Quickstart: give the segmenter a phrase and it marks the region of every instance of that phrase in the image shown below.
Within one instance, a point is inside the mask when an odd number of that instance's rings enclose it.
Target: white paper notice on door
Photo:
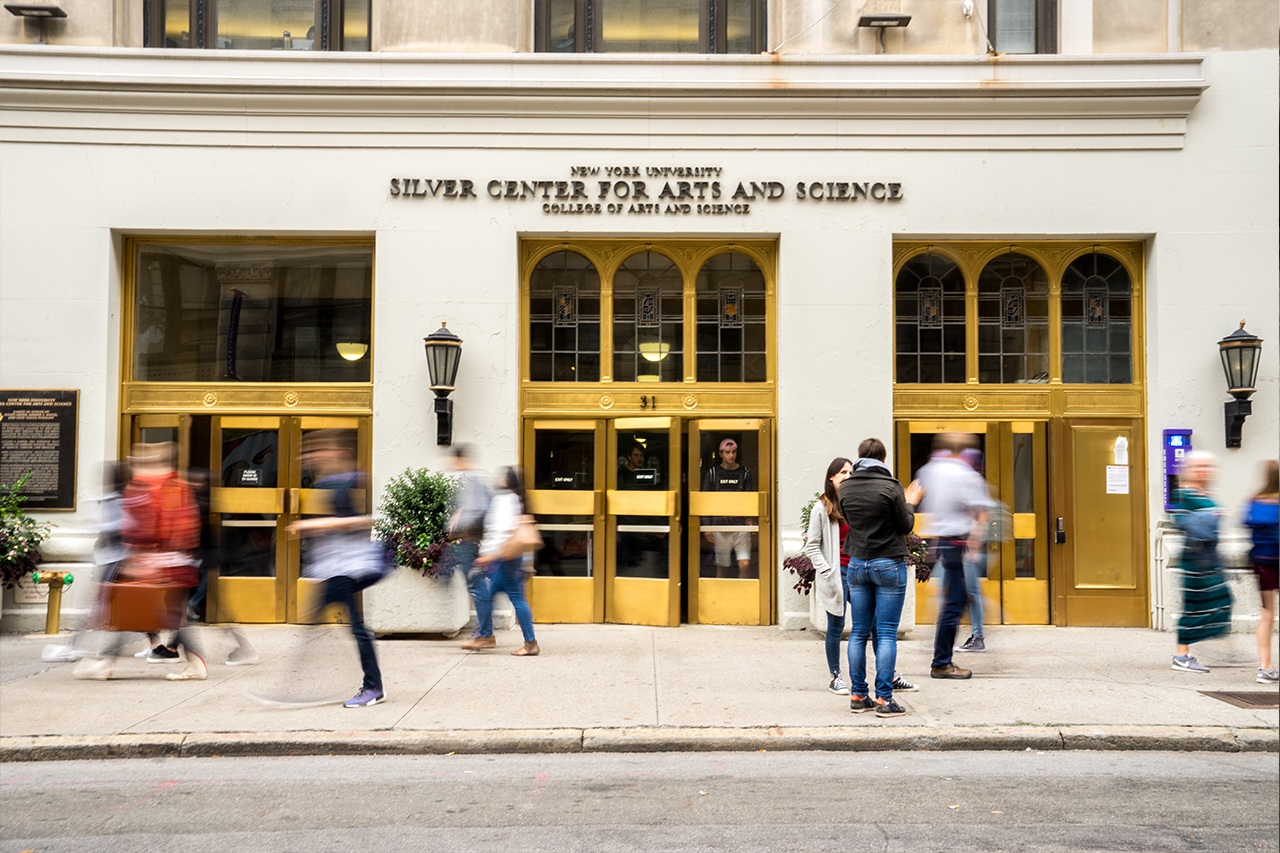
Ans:
[[[1106,494],[1129,495],[1129,466],[1117,465],[1107,465],[1106,470]]]

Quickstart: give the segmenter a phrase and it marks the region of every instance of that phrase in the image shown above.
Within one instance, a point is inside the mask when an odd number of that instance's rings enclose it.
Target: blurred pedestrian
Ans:
[[[523,635],[523,644],[511,653],[516,656],[536,656],[541,652],[534,631],[531,609],[525,594],[525,584],[533,556],[529,553],[510,554],[505,548],[521,523],[531,523],[524,519],[524,490],[519,468],[505,467],[499,473],[495,483],[495,491],[484,520],[484,534],[476,564],[486,570],[477,601],[477,627],[475,636],[460,645],[465,650],[482,650],[497,647],[493,629],[492,608],[493,596],[498,592],[504,592],[510,600]]]
[[[843,457],[838,457],[829,464],[818,501],[811,509],[803,552],[809,559],[814,569],[813,592],[819,605],[826,614],[825,654],[830,678],[828,689],[838,695],[847,695],[850,689],[841,677],[840,646],[845,624],[848,599],[847,581],[841,567],[841,543],[838,537],[840,525],[844,519],[840,511],[837,489],[850,474],[852,461]]]
[[[848,646],[851,712],[858,713],[871,709],[880,717],[905,715],[906,709],[894,699],[893,688],[897,651],[897,635],[906,593],[908,548],[905,536],[914,528],[916,507],[924,493],[920,484],[914,481],[904,490],[885,462],[887,449],[878,438],[869,438],[860,443],[857,458],[838,490],[839,507],[850,528],[844,549],[849,555],[847,581],[852,613],[852,624]],[[874,701],[870,696],[866,676],[866,645],[873,632],[876,669]]]
[[[127,552],[121,536],[123,492],[129,481],[129,471],[126,459],[107,462],[104,468],[104,492],[100,502],[100,523],[93,549],[96,586],[88,626],[73,636],[67,644],[48,644],[42,650],[42,660],[46,662],[66,662],[78,660],[93,654],[85,646],[91,632],[103,622],[106,614],[105,585],[114,581]],[[148,644],[143,656],[150,651],[152,645]]]
[[[937,619],[930,677],[937,679],[969,679],[972,671],[957,667],[952,660],[959,621],[968,600],[963,563],[967,552],[975,552],[985,547],[985,530],[990,510],[990,499],[985,480],[969,465],[960,458],[963,451],[971,446],[971,437],[958,433],[942,433],[935,438],[933,457],[917,474],[926,494],[921,511],[928,514],[931,528],[927,533],[936,540],[937,555],[943,566],[943,602]]]
[[[329,514],[296,520],[289,525],[289,533],[310,539],[302,570],[304,577],[324,580],[324,585],[316,605],[313,621],[330,605],[338,604],[346,609],[352,634],[356,643],[363,674],[362,686],[343,706],[349,708],[367,707],[387,700],[377,658],[373,632],[364,624],[355,596],[387,575],[390,564],[383,545],[370,539],[372,520],[355,494],[365,488],[365,476],[357,470],[355,438],[349,431],[338,429],[320,429],[305,433],[302,442],[302,461],[314,472],[313,488],[328,493]]]
[[[1181,578],[1183,591],[1182,611],[1177,621],[1177,641],[1172,670],[1204,674],[1211,670],[1190,653],[1189,645],[1229,633],[1232,599],[1218,552],[1219,525],[1221,510],[1211,496],[1210,490],[1216,471],[1216,457],[1207,451],[1193,450],[1185,456],[1178,475],[1178,484],[1173,501],[1173,520],[1184,536],[1183,546],[1178,558],[1177,570]]]
[[[131,479],[122,496],[121,538],[127,550],[116,577],[117,582],[137,584],[164,604],[157,607],[158,629],[177,629],[177,640],[183,647],[187,665],[182,671],[166,675],[169,680],[204,680],[207,676],[207,665],[197,646],[194,631],[183,624],[187,598],[198,581],[194,553],[199,544],[200,524],[199,511],[192,491],[176,470],[176,446],[171,442],[135,445],[130,461]],[[118,632],[99,658],[80,662],[75,672],[76,677],[104,680],[111,677],[115,659],[123,644],[123,637]],[[119,591],[107,587],[108,594]]]
[[[488,476],[476,467],[470,445],[461,444],[451,447],[451,459],[454,470],[460,478],[449,523],[448,565],[463,573],[473,605],[478,608],[481,584],[485,583],[484,572],[476,568],[475,564],[484,530],[484,522],[492,497]]]
[[[971,635],[958,647],[957,651],[967,653],[978,653],[985,652],[984,614],[984,601],[982,589],[982,580],[987,576],[988,540],[984,530],[983,542],[976,548],[966,548],[963,564],[966,591],[968,599],[968,610],[971,626]],[[983,452],[975,448],[966,448],[960,452],[960,458],[982,477],[983,475]],[[994,504],[990,499],[988,490],[989,503]]]
[[[1250,500],[1246,508],[1243,524],[1250,529],[1252,542],[1250,560],[1259,588],[1261,601],[1256,636],[1259,664],[1255,680],[1261,684],[1274,684],[1280,681],[1280,673],[1273,663],[1271,647],[1277,607],[1277,589],[1280,585],[1278,570],[1278,555],[1280,551],[1280,464],[1274,459],[1263,461],[1263,483],[1261,489]]]

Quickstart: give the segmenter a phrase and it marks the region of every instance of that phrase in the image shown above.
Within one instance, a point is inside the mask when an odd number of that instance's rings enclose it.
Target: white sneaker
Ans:
[[[43,647],[41,655],[41,660],[45,662],[70,662],[75,661],[87,655],[76,651],[69,646],[54,644],[49,644]]]
[[[1196,656],[1186,655],[1174,656],[1172,660],[1172,669],[1176,671],[1182,671],[1196,673],[1208,673],[1211,669],[1197,661]]]
[[[1263,684],[1273,684],[1280,683],[1280,668],[1273,667],[1269,669],[1258,668],[1256,676],[1256,683]]]
[[[86,658],[78,663],[73,672],[73,676],[79,679],[98,680],[108,680],[112,677],[113,661],[107,658]]]

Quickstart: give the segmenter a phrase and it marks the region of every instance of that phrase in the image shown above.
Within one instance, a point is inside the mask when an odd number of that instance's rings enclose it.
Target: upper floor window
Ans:
[[[535,50],[542,52],[584,53],[661,53],[744,54],[762,52],[765,44],[765,0],[536,0]]]
[[[990,39],[997,52],[1013,54],[1053,54],[1058,52],[1058,0],[988,0],[988,16]]]
[[[1135,382],[1135,340],[1141,244],[1121,243],[1108,248],[1050,242],[1018,247],[959,242],[897,247],[894,298],[895,344],[895,382],[905,384],[1131,384]]]
[[[369,51],[370,0],[145,0],[143,8],[144,46],[154,48],[197,48],[251,50],[328,50]]]

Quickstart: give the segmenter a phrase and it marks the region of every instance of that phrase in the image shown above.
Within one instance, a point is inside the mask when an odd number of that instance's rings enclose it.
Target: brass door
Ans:
[[[773,562],[770,502],[773,463],[770,421],[758,419],[706,419],[688,421],[688,557],[689,563],[688,616],[690,623],[759,625],[771,623]]]
[[[310,618],[316,583],[300,577],[309,542],[287,535],[288,524],[299,517],[329,512],[321,492],[311,488],[316,476],[300,454],[304,435],[314,429],[349,430],[359,468],[367,472],[369,453],[368,418],[347,417],[214,416],[210,420],[209,460],[214,482],[210,498],[211,520],[220,549],[219,566],[209,573],[209,621],[249,623],[295,622]],[[368,513],[370,497],[367,492],[353,496]]]
[[[1141,420],[1120,419],[1108,422],[1093,420],[1067,420],[1055,425],[1055,457],[1057,469],[1063,472],[1054,490],[1055,518],[1055,563],[1064,569],[1054,578],[1055,620],[1058,624],[1076,626],[1147,626],[1149,621],[1145,511],[1144,506],[1145,458]]]
[[[617,419],[609,422],[608,436],[609,486],[606,496],[606,538],[609,546],[606,559],[605,621],[614,623],[668,626],[680,625],[681,553],[681,440],[679,419],[667,417]]]
[[[605,563],[604,508],[606,441],[603,420],[530,420],[524,422],[524,463],[527,510],[535,516],[545,546],[535,557],[536,573],[529,583],[528,595],[535,618],[540,622],[563,623],[589,623],[605,621],[605,585],[602,567]]]
[[[896,471],[900,479],[909,482],[928,460],[935,435],[945,432],[969,434],[982,454],[981,468],[992,496],[999,504],[1000,538],[987,543],[987,577],[981,583],[986,604],[983,620],[991,624],[1050,624],[1050,568],[1048,492],[1048,461],[1046,423],[1035,421],[911,421],[898,423]],[[916,621],[927,624],[936,620],[940,597],[941,578],[935,574],[928,584],[917,587]],[[929,516],[918,512],[916,532],[925,537],[929,532]]]

